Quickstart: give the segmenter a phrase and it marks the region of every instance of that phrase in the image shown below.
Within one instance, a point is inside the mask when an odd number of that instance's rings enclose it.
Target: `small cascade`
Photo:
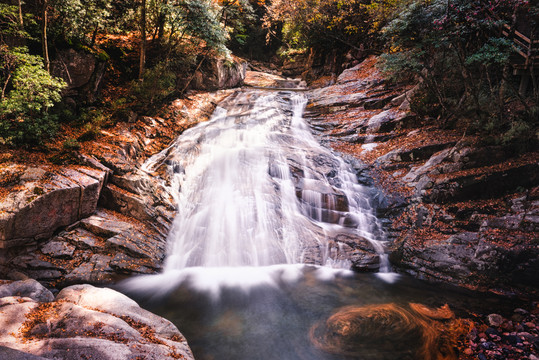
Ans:
[[[368,268],[387,272],[389,268],[384,251],[384,235],[370,202],[370,189],[358,183],[356,175],[344,161],[322,146],[313,136],[302,116],[307,100],[304,95],[292,92],[243,91],[237,93],[219,105],[210,120],[186,131],[169,148],[147,160],[142,169],[151,173],[165,163],[169,176],[167,185],[177,201],[178,213],[169,235],[169,250],[164,272],[193,267],[235,267],[306,263],[341,268],[350,268],[354,261],[349,257],[360,246],[370,257]]]

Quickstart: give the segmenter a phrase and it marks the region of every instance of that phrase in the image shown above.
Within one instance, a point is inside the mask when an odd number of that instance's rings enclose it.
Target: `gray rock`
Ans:
[[[502,316],[498,314],[489,314],[488,317],[489,325],[493,327],[497,327],[501,326],[504,320]]]
[[[175,326],[168,321],[139,307],[133,300],[113,290],[97,288],[89,285],[79,285],[66,288],[59,293],[55,301],[46,307],[41,307],[42,317],[33,317],[33,312],[40,304],[28,298],[12,297],[1,298],[2,316],[0,320],[0,346],[8,345],[16,351],[5,350],[10,354],[15,354],[14,359],[27,359],[32,360],[37,358],[74,359],[88,358],[107,360],[125,360],[138,358],[151,359],[169,359],[178,358],[192,360],[193,356],[184,338]],[[35,319],[29,326],[26,321],[28,317]]]
[[[0,359],[11,360],[47,360],[47,358],[30,354],[25,352],[20,351],[4,346],[0,346]]]
[[[37,281],[33,279],[27,279],[29,280],[17,281],[6,284],[0,284],[0,298],[14,296],[27,297],[39,302],[50,302],[54,300],[54,297],[52,293]]]
[[[58,258],[71,258],[75,251],[75,247],[65,242],[56,241],[49,242],[41,248],[42,253]]]
[[[10,193],[5,199],[0,202],[0,248],[18,246],[39,239],[49,238],[57,228],[69,225],[84,217],[89,215],[95,211],[103,182],[103,173],[98,171],[91,172],[87,170],[79,171],[73,168],[63,168],[58,174],[48,173],[45,169],[27,168],[21,178],[25,190]]]
[[[96,214],[81,221],[81,225],[87,230],[95,234],[106,238],[115,236],[128,231],[132,228],[132,225],[122,221],[120,221],[110,214],[99,210]]]

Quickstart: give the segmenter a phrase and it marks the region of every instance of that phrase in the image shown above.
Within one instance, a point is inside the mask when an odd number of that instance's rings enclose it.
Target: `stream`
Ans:
[[[186,131],[168,148],[148,160],[142,169],[151,172],[164,163],[168,165],[171,180],[166,184],[177,199],[178,212],[168,238],[168,253],[162,274],[131,278],[120,287],[148,309],[172,321],[186,337],[197,360],[300,359],[457,359],[453,344],[465,325],[458,316],[500,305],[500,300],[471,292],[431,285],[391,272],[385,251],[386,240],[383,228],[375,215],[374,189],[359,183],[352,167],[317,141],[302,116],[307,100],[303,94],[290,91],[270,91],[249,90],[237,92],[218,106],[211,120]],[[360,273],[349,269],[370,271]]]

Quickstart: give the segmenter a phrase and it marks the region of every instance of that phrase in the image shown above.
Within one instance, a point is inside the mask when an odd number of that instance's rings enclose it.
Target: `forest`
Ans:
[[[1,89],[0,133],[3,144],[13,146],[37,146],[54,137],[63,123],[87,128],[81,139],[96,133],[96,127],[110,122],[129,109],[155,109],[159,104],[182,94],[190,85],[194,71],[208,58],[222,57],[232,62],[232,56],[275,64],[291,61],[302,65],[305,79],[311,81],[316,77],[337,73],[347,64],[371,54],[381,55],[380,67],[395,83],[421,81],[422,85],[413,100],[413,111],[431,117],[449,126],[462,126],[467,132],[484,134],[495,142],[516,143],[525,150],[536,140],[537,101],[539,92],[536,76],[532,75],[525,92],[519,89],[518,77],[513,76],[512,62],[521,62],[519,51],[527,54],[527,49],[517,49],[504,31],[517,31],[531,38],[537,34],[538,6],[532,2],[516,0],[470,2],[466,1],[359,0],[350,1],[304,0],[295,2],[238,0],[170,1],[166,0],[122,1],[93,0],[89,1],[20,1],[3,2],[0,9]],[[79,98],[73,103],[66,89],[70,80],[61,70],[61,56],[67,48],[89,54],[107,67],[103,88],[99,95]],[[312,63],[329,63],[318,73],[312,70]],[[66,146],[76,146],[77,139],[67,139]]]

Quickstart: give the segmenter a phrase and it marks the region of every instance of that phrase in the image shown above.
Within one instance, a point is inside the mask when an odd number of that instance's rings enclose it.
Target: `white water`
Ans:
[[[282,273],[282,268],[273,265],[306,263],[347,270],[351,264],[338,237],[344,234],[347,239],[364,238],[369,242],[380,260],[380,272],[388,272],[389,266],[384,250],[384,235],[370,202],[369,189],[359,184],[356,176],[345,162],[320,145],[301,116],[307,100],[303,95],[291,92],[260,92],[250,91],[237,94],[219,106],[210,120],[184,132],[172,146],[148,160],[142,169],[151,172],[166,162],[170,175],[169,185],[178,205],[178,212],[168,238],[169,248],[163,274],[154,280],[134,279],[139,288],[152,287],[157,283],[167,287],[187,279],[203,288],[208,286],[207,280],[226,283],[226,279],[242,279],[241,284],[264,283],[277,272]],[[196,272],[206,274],[199,277]]]

